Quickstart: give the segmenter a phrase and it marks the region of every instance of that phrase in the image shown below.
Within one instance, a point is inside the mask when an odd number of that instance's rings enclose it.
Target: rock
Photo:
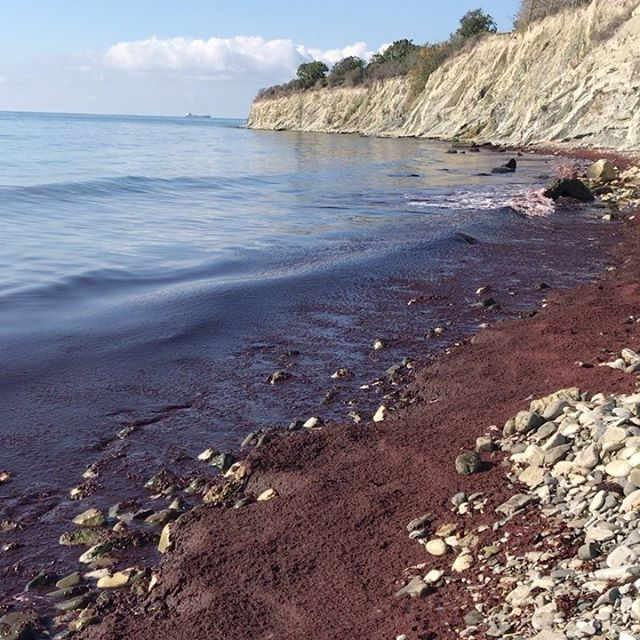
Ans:
[[[277,497],[277,493],[273,488],[269,488],[261,493],[262,494],[259,494],[256,500],[259,502],[265,502]]]
[[[427,573],[424,577],[424,582],[428,584],[434,584],[440,581],[444,574],[442,570],[433,569]]]
[[[458,473],[462,475],[470,475],[476,473],[480,470],[482,463],[479,455],[474,451],[470,451],[458,455],[455,461],[455,468]]]
[[[627,496],[623,501],[621,507],[621,511],[627,512],[640,507],[640,488]]]
[[[521,411],[514,417],[514,427],[516,432],[522,434],[527,433],[533,429],[536,429],[544,424],[545,420],[537,412]]]
[[[619,478],[626,477],[631,471],[631,465],[625,460],[614,460],[607,464],[605,468],[605,472],[610,476],[615,478]]]
[[[571,445],[562,445],[551,448],[547,451],[544,456],[544,464],[550,466],[554,465],[561,460],[563,460],[571,449]]]
[[[270,375],[266,382],[272,385],[278,384],[292,377],[289,372],[280,370],[282,371],[277,371]]]
[[[555,619],[557,615],[557,611],[555,601],[538,608],[534,612],[531,621],[532,627],[538,631],[552,627]]]
[[[205,450],[197,456],[198,460],[206,462],[210,461],[212,457],[219,454],[220,453],[217,449],[211,448]]]
[[[589,561],[594,559],[600,555],[599,545],[593,542],[582,544],[578,551],[577,555],[580,560]]]
[[[481,625],[484,621],[484,617],[479,611],[473,610],[463,616],[464,621],[467,626],[476,626]]]
[[[512,158],[506,164],[496,167],[491,170],[491,173],[496,174],[512,173],[516,171],[517,165],[517,161]]]
[[[384,421],[386,417],[388,412],[386,407],[384,406],[386,405],[381,405],[378,409],[373,416],[373,422],[377,422],[376,423]]]
[[[406,528],[409,533],[415,531],[424,529],[426,524],[430,521],[431,517],[429,513],[424,515],[410,521]]]
[[[116,572],[114,574],[100,578],[97,582],[97,587],[100,588],[110,589],[119,588],[126,586],[129,582],[131,573],[121,572]]]
[[[595,180],[600,180],[606,182],[612,181],[618,179],[618,172],[613,163],[605,159],[601,159],[593,164],[587,169],[586,174],[587,178]]]
[[[165,525],[162,531],[158,545],[158,550],[161,554],[165,554],[170,549],[172,545],[171,534],[171,529],[172,523],[170,523]]]
[[[421,577],[416,576],[404,587],[395,593],[395,597],[408,596],[412,598],[421,597],[426,594],[429,588],[427,584],[423,581]]]
[[[98,509],[93,508],[88,510],[87,510],[73,518],[73,523],[83,527],[99,527],[105,523],[105,517]]]
[[[106,535],[105,531],[98,529],[85,527],[68,532],[62,534],[59,539],[59,544],[66,546],[70,546],[85,545],[90,546],[98,544],[105,539]]]
[[[380,338],[378,338],[374,340],[373,345],[373,349],[376,350],[380,350],[385,349],[387,345],[385,341]]]
[[[452,566],[452,570],[456,572],[463,572],[470,568],[473,564],[473,556],[469,553],[465,551],[458,556],[454,562]]]
[[[630,483],[636,487],[640,487],[640,469],[638,468],[634,468],[630,473],[628,479]]]
[[[221,472],[226,473],[237,460],[235,456],[227,452],[223,452],[213,456],[209,461],[211,466],[218,468]]]
[[[544,192],[544,196],[555,201],[562,197],[566,198],[570,198],[585,202],[592,202],[595,198],[590,189],[580,179],[569,179],[563,178],[554,181],[548,184]]]
[[[0,485],[5,483],[9,481],[11,478],[11,473],[7,471],[0,471]]]
[[[78,572],[74,572],[56,582],[56,587],[59,589],[65,589],[73,587],[79,585],[81,582],[81,577]]]
[[[304,422],[302,426],[306,429],[311,429],[322,426],[323,422],[321,418],[317,417],[313,416],[315,417],[311,417]]]
[[[428,553],[435,556],[440,556],[444,555],[447,551],[447,546],[443,539],[439,538],[436,538],[429,541],[424,545]]]
[[[331,378],[334,379],[342,379],[346,378],[351,377],[351,373],[348,369],[344,368],[338,368],[332,375],[331,373]]]
[[[632,617],[636,620],[640,620],[640,599],[635,599],[637,600],[634,600],[631,606],[631,613]]]
[[[114,549],[114,544],[107,542],[92,546],[80,556],[79,561],[84,564],[89,564],[94,563]]]
[[[30,640],[40,633],[44,631],[45,627],[44,623],[38,613],[32,610],[27,610],[8,613],[0,617],[0,638],[3,640]]]
[[[600,460],[600,457],[597,445],[593,443],[587,447],[579,451],[574,458],[574,464],[578,467],[585,469],[592,469],[597,466]]]
[[[476,439],[475,451],[479,453],[484,452],[491,452],[495,450],[496,446],[493,440],[490,436],[481,436]]]
[[[606,559],[606,563],[609,568],[619,568],[623,566],[634,564],[638,561],[638,557],[637,553],[628,547],[623,545],[610,552]]]
[[[526,485],[532,489],[536,488],[544,482],[545,471],[542,467],[530,466],[523,471],[518,477],[519,482]]]
[[[622,448],[623,444],[627,437],[626,429],[615,426],[610,426],[605,431],[600,438],[600,442],[603,452],[611,452]]]
[[[640,565],[628,565],[620,567],[599,569],[592,573],[596,580],[601,580],[617,584],[623,584],[637,579],[640,575]]]
[[[539,498],[536,496],[524,494],[516,494],[508,500],[496,508],[496,512],[501,513],[508,517],[534,503],[538,502]]]

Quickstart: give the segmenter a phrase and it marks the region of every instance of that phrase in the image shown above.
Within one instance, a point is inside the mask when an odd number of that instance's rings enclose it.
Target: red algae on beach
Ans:
[[[407,538],[406,523],[426,512],[436,523],[452,520],[450,500],[454,494],[483,492],[488,499],[485,516],[477,515],[476,525],[495,521],[494,509],[511,495],[499,455],[483,454],[488,467],[481,473],[463,477],[455,472],[454,461],[459,452],[473,448],[475,439],[527,406],[530,400],[570,386],[600,392],[632,392],[635,377],[597,364],[609,360],[622,346],[640,347],[640,327],[636,321],[640,281],[640,230],[635,220],[625,223],[625,238],[615,255],[615,268],[594,283],[549,296],[546,306],[532,318],[491,324],[468,343],[458,345],[420,371],[411,389],[414,402],[376,425],[332,426],[310,434],[294,435],[267,443],[248,457],[251,473],[247,490],[256,495],[273,488],[275,498],[238,509],[199,508],[182,517],[172,533],[174,546],[159,568],[155,585],[148,595],[118,599],[113,607],[104,606],[102,623],[86,630],[81,637],[92,640],[215,637],[333,640],[344,637],[373,640],[388,640],[404,634],[408,639],[455,638],[472,604],[460,578],[420,599],[394,598],[404,569],[431,561],[419,545]],[[506,528],[523,550],[541,531],[536,518],[515,518]]]

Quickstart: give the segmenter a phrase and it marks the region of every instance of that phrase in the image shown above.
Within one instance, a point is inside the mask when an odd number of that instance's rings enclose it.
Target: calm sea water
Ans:
[[[538,282],[566,286],[592,277],[602,267],[613,236],[603,231],[597,210],[574,211],[534,220],[516,214],[509,206],[553,171],[554,159],[531,156],[519,158],[519,172],[506,176],[481,175],[507,159],[503,153],[446,154],[447,145],[421,140],[399,140],[245,130],[241,121],[0,113],[0,467],[15,475],[0,491],[0,519],[19,519],[23,524],[21,555],[0,556],[0,591],[14,588],[16,574],[1,569],[21,559],[36,564],[65,555],[54,542],[79,507],[66,498],[88,464],[100,464],[99,488],[82,506],[101,505],[138,494],[145,479],[164,466],[180,472],[206,446],[235,446],[251,428],[287,425],[292,418],[313,415],[339,419],[358,409],[366,420],[380,401],[375,384],[364,393],[360,388],[406,356],[420,356],[436,347],[426,338],[429,327],[447,325],[450,338],[467,335],[481,322],[514,314],[539,302]],[[490,282],[504,313],[492,316],[473,307],[476,287]],[[266,383],[269,374],[282,368],[291,373],[291,380],[276,388]],[[336,384],[329,374],[341,366],[352,369],[354,377]],[[390,347],[374,354],[370,344],[382,335]],[[115,436],[124,426],[135,429],[126,440]]]

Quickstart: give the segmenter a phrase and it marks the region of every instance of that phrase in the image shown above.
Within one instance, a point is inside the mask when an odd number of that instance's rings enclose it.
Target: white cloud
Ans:
[[[340,49],[322,50],[299,45],[287,39],[266,40],[261,37],[236,36],[231,38],[188,39],[183,37],[163,39],[154,36],[144,40],[117,43],[109,48],[104,56],[104,63],[111,68],[127,71],[145,71],[184,72],[221,77],[278,73],[292,73],[302,61],[321,60],[330,65],[347,56],[354,55],[367,58],[373,54],[364,42],[358,42]]]

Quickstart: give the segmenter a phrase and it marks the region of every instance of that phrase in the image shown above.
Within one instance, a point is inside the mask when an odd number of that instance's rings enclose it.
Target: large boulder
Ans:
[[[544,194],[547,198],[551,198],[555,201],[562,197],[569,198],[584,202],[592,202],[595,198],[590,189],[580,179],[566,179],[564,178],[555,180],[547,185]]]
[[[618,172],[613,163],[605,159],[601,159],[590,166],[587,170],[586,175],[589,179],[607,182],[615,180],[618,178]]]

